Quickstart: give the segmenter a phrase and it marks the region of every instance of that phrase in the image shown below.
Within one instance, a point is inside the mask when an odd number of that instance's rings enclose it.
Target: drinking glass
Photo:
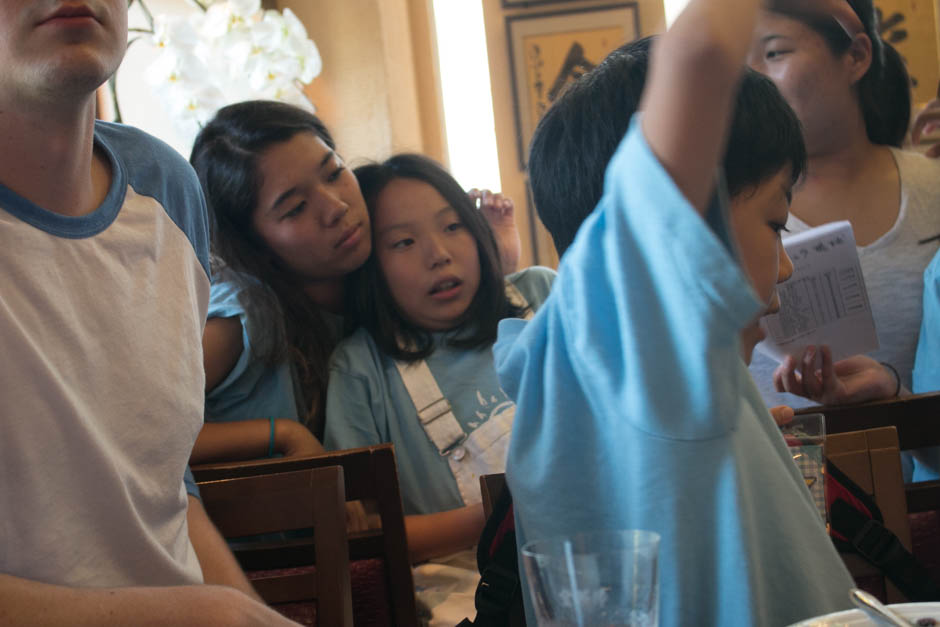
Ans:
[[[802,475],[823,520],[827,519],[825,487],[825,469],[824,447],[826,431],[824,414],[819,413],[795,416],[790,423],[785,424],[780,427],[793,458]]]
[[[657,627],[659,606],[658,567],[659,534],[638,529],[595,532],[528,542],[521,551],[530,594],[539,627],[629,626],[634,627]]]

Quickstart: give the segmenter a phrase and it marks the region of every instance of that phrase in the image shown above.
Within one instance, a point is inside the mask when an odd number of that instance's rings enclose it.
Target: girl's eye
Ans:
[[[330,183],[336,182],[340,177],[342,173],[345,168],[344,166],[340,166],[335,170],[328,175],[327,180]]]
[[[411,245],[415,241],[411,238],[403,238],[392,243],[391,248],[394,249],[402,249],[406,248]]]
[[[765,53],[765,60],[773,60],[778,59],[789,51],[785,50],[767,50]]]
[[[776,234],[780,234],[782,232],[790,232],[784,223],[772,222],[768,222],[769,225]]]
[[[462,228],[463,224],[460,222],[449,223],[445,228],[446,233],[447,232],[451,232],[456,231]]]
[[[282,220],[296,217],[302,212],[307,202],[302,202],[292,209],[284,213],[281,217]]]

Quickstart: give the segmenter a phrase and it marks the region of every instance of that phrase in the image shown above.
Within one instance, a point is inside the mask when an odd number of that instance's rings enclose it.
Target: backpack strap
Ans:
[[[486,523],[477,546],[477,560],[481,578],[475,594],[476,617],[474,621],[465,620],[457,627],[503,627],[523,621],[522,598],[518,567],[513,505],[510,490],[506,486],[500,494]]]
[[[827,478],[827,490],[830,495],[830,534],[836,547],[843,552],[855,552],[881,571],[911,602],[940,599],[940,587],[932,579],[929,573],[900,542],[896,535],[884,526],[882,514],[870,497],[834,464],[827,460],[826,466]]]

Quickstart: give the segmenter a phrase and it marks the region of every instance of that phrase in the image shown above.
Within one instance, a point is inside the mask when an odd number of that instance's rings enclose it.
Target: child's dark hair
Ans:
[[[549,109],[538,124],[531,142],[528,167],[534,202],[539,216],[552,236],[559,256],[570,246],[581,224],[601,199],[607,165],[628,129],[631,117],[637,111],[646,80],[652,36],[629,43],[614,51],[595,68],[570,85]],[[771,81],[748,69],[742,78],[724,162],[725,176],[729,193],[733,196],[757,185],[788,166],[795,182],[805,169],[806,155],[799,121]]]
[[[525,312],[508,301],[495,238],[486,220],[463,189],[444,168],[429,158],[414,153],[394,156],[382,163],[365,165],[354,169],[374,226],[377,199],[388,184],[397,179],[411,179],[427,183],[437,191],[455,211],[476,242],[480,266],[480,282],[479,287],[467,310],[448,335],[448,345],[468,349],[484,347],[496,340],[498,322],[503,318],[520,316]],[[413,361],[427,357],[435,349],[431,332],[417,326],[405,317],[396,305],[378,263],[375,247],[380,243],[373,241],[373,252],[363,267],[350,276],[351,308],[359,324],[369,331],[381,351],[398,360]]]
[[[328,373],[328,358],[339,339],[327,323],[320,308],[305,295],[301,282],[257,234],[252,222],[262,182],[257,163],[262,153],[272,146],[288,141],[299,133],[313,133],[332,149],[335,143],[323,123],[312,113],[294,106],[274,101],[248,101],[221,108],[196,137],[190,160],[199,177],[209,209],[214,278],[234,281],[241,286],[240,300],[252,320],[258,321],[248,329],[254,352],[264,364],[276,365],[289,358],[299,376],[303,399],[298,399],[300,418],[320,436]]]
[[[871,143],[899,147],[903,144],[910,123],[911,105],[911,81],[903,60],[898,52],[888,43],[883,41],[880,35],[877,12],[871,0],[846,0],[861,21],[865,32],[872,44],[872,57],[871,66],[857,84],[859,105],[865,122],[867,135]],[[788,17],[799,20],[820,34],[834,55],[843,55],[853,42],[843,28],[834,20],[787,13]]]

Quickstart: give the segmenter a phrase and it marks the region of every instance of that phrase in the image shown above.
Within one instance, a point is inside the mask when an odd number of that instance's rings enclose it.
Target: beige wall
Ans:
[[[537,263],[543,265],[556,266],[558,258],[550,238],[534,214],[530,215],[527,209],[525,175],[520,169],[517,148],[509,56],[505,19],[507,15],[542,12],[597,5],[610,5],[610,1],[553,3],[524,9],[502,9],[501,0],[483,0],[485,24],[486,28],[500,173],[504,192],[517,201],[517,222],[523,241],[523,252],[520,267]],[[645,35],[661,31],[664,26],[664,14],[662,0],[639,0],[637,4],[639,13],[641,34]]]
[[[289,7],[304,23],[310,36],[318,45],[323,61],[323,72],[306,90],[318,109],[318,113],[334,135],[341,153],[355,164],[362,159],[381,159],[402,151],[419,151],[443,161],[445,154],[435,58],[431,37],[429,0],[346,0],[342,2],[319,0],[278,0],[278,8]]]

